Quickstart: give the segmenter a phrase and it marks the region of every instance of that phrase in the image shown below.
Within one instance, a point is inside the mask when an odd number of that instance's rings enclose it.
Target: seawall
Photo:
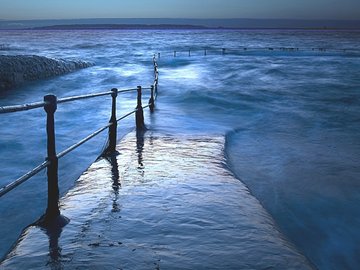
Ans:
[[[72,60],[56,59],[33,55],[0,55],[0,91],[10,89],[22,85],[27,82],[43,79],[68,73],[76,70],[93,66],[92,63],[79,60]]]

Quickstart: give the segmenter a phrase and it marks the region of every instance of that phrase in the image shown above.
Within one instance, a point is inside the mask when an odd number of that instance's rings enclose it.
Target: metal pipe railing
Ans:
[[[0,113],[8,113],[22,111],[29,110],[42,107],[46,104],[43,102],[35,102],[33,103],[24,104],[20,105],[5,106],[1,106],[0,109]]]
[[[44,107],[46,102],[44,101],[42,102],[37,102],[25,104],[18,105],[4,106],[0,106],[0,114],[3,113],[9,113],[23,111],[38,108]],[[66,97],[59,99],[57,99],[57,104],[58,104],[79,100],[93,98],[102,96],[111,95],[112,94],[111,90],[106,92],[102,92],[83,95],[76,96]],[[128,89],[118,90],[118,93],[134,92],[138,89],[136,88],[130,88],[132,89]],[[144,88],[144,90],[150,90],[150,88]]]
[[[167,53],[167,55],[172,55],[173,57],[177,57],[181,55],[185,56],[186,55],[190,56],[201,55],[206,56],[210,54],[210,53],[215,54],[219,54],[223,55],[228,54],[234,54],[252,52],[260,51],[287,52],[300,52],[298,51],[307,52],[318,52],[325,53],[323,52],[346,53],[360,53],[360,49],[354,48],[342,48],[344,49],[336,48],[329,48],[321,47],[313,48],[315,47],[310,48],[288,47],[252,47],[243,46],[236,48],[219,48],[214,47],[179,49],[174,50]],[[160,58],[160,53],[158,53],[158,58]]]
[[[41,171],[49,165],[50,161],[46,160],[48,161],[45,161],[33,169],[17,179],[11,183],[10,183],[6,185],[0,189],[0,197],[4,195],[16,187],[25,182],[35,175]]]
[[[14,181],[0,188],[0,197],[6,194],[47,167],[48,189],[48,198],[47,209],[42,222],[45,226],[46,225],[60,215],[59,204],[58,171],[58,160],[107,129],[109,129],[108,140],[108,145],[102,155],[110,155],[115,152],[117,133],[117,123],[121,120],[135,113],[136,115],[136,126],[139,131],[145,128],[143,110],[149,107],[151,112],[154,110],[157,93],[158,79],[158,67],[155,56],[153,57],[154,73],[154,83],[148,88],[142,88],[140,85],[136,88],[120,90],[114,88],[110,91],[69,97],[59,99],[54,95],[46,95],[43,102],[39,102],[10,106],[4,106],[0,107],[0,113],[7,113],[28,110],[43,107],[47,115],[46,132],[47,130],[47,158],[44,162]],[[100,128],[94,132],[58,154],[56,154],[55,121],[55,114],[58,104],[79,100],[97,97],[111,95],[112,99],[111,116],[108,124]],[[118,118],[116,116],[116,99],[119,93],[131,92],[137,90],[137,104],[136,109]],[[142,107],[142,90],[151,90],[149,104]]]

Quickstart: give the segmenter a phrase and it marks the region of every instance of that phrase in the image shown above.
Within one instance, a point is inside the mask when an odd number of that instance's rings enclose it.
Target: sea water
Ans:
[[[356,269],[359,264],[360,186],[360,140],[357,136],[360,132],[360,32],[354,31],[246,30],[237,31],[136,30],[26,31],[0,31],[1,54],[35,54],[54,58],[77,59],[93,62],[96,66],[63,76],[28,84],[20,88],[0,93],[0,106],[18,104],[42,100],[43,95],[53,93],[60,97],[110,90],[113,86],[122,89],[138,86],[149,87],[153,80],[152,55],[159,52],[159,92],[156,115],[150,128],[158,132],[179,136],[190,135],[226,136],[225,151],[228,167],[249,189],[251,193],[265,208],[288,239],[312,262],[320,269]],[[41,108],[31,111],[0,115],[0,186],[4,185],[23,174],[43,161],[46,155],[45,114]],[[0,253],[4,255],[17,238],[23,228],[35,221],[44,212],[46,205],[46,176],[44,171],[0,199],[1,240]],[[110,116],[111,97],[60,104],[56,113],[57,150],[61,151],[107,123]],[[100,154],[106,141],[106,132],[60,160],[59,182],[62,195],[72,188],[76,179]],[[119,95],[118,115],[124,114],[136,107],[134,94]],[[129,118],[119,123],[119,139],[134,128],[134,118]]]

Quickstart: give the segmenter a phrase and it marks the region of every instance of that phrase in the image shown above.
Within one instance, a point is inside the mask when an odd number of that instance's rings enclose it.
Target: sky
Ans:
[[[347,20],[360,20],[360,0],[0,0],[0,19],[5,20],[53,19],[103,18],[253,18],[257,19],[261,18],[300,19],[324,19]]]

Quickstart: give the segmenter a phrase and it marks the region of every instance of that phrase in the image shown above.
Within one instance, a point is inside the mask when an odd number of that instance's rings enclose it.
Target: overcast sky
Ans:
[[[360,20],[360,0],[0,0],[0,19],[14,20],[31,19],[65,19],[88,18],[275,18],[298,19],[341,19]]]

